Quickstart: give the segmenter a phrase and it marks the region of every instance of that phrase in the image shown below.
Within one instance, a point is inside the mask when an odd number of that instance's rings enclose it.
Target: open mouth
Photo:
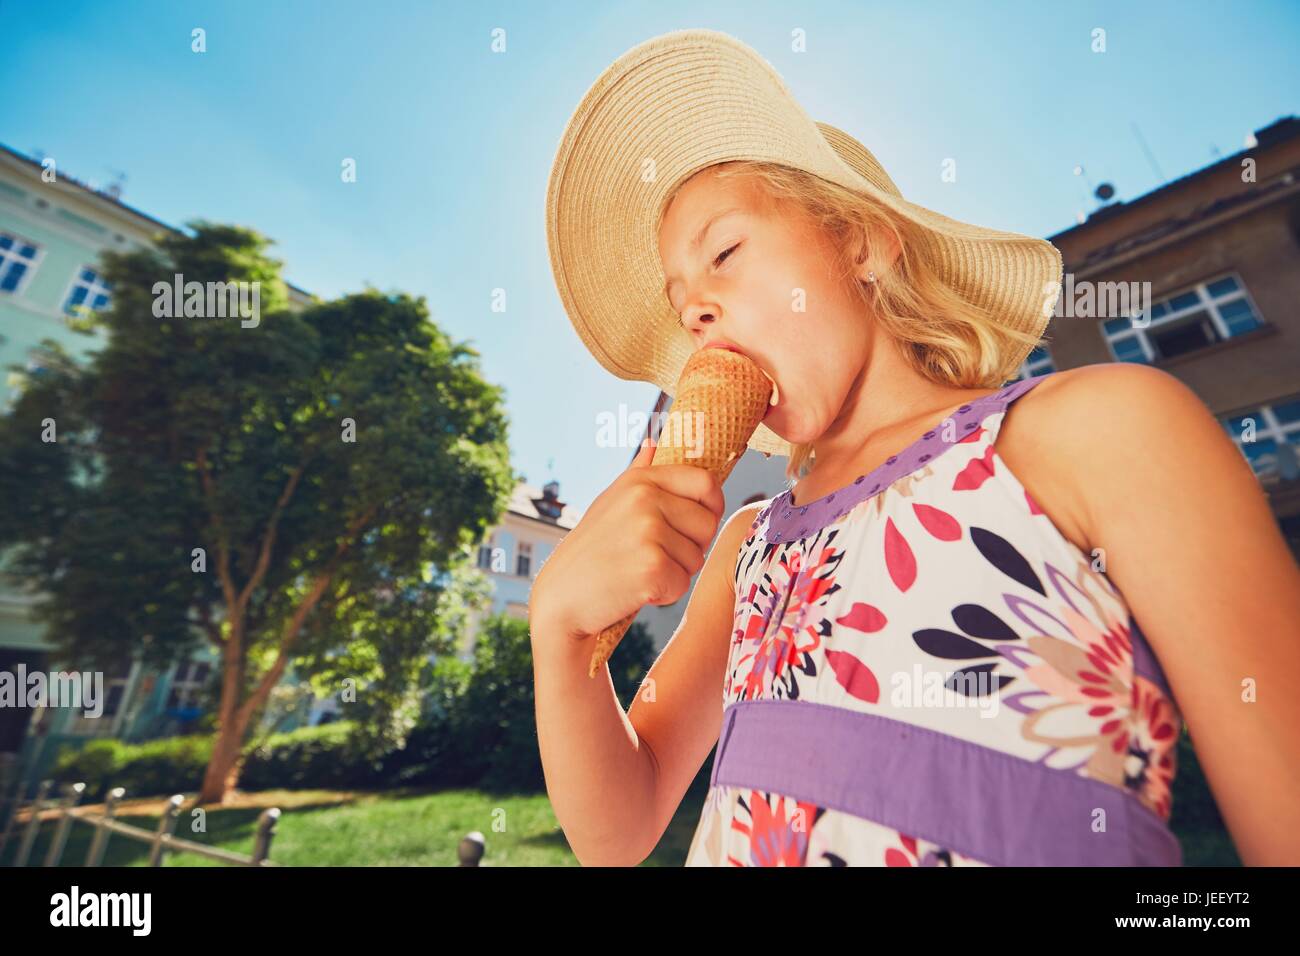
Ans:
[[[773,376],[759,366],[760,370],[771,383],[772,387],[768,410],[764,415],[764,419],[779,402],[780,396],[779,388]],[[719,342],[705,346],[705,349],[721,349],[749,357],[740,349],[727,343]]]

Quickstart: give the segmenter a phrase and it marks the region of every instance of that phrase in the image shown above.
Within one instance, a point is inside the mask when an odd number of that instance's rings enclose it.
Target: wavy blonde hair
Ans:
[[[1007,367],[1007,358],[1018,346],[1038,344],[1040,338],[1030,333],[1012,330],[997,322],[991,312],[970,302],[939,277],[922,226],[904,218],[877,200],[796,168],[768,162],[736,160],[705,167],[721,178],[747,176],[757,181],[774,207],[793,205],[803,211],[830,236],[837,251],[836,264],[843,281],[851,281],[867,310],[898,345],[900,353],[916,372],[935,383],[970,389],[999,388],[1017,369]],[[809,471],[815,461],[812,443],[795,443],[785,471],[791,485]],[[892,235],[901,250],[892,267],[887,267],[868,238],[873,233]],[[875,283],[854,278],[859,263],[875,259]],[[866,249],[865,256],[854,257],[857,249]],[[665,209],[676,194],[676,189],[661,208]]]

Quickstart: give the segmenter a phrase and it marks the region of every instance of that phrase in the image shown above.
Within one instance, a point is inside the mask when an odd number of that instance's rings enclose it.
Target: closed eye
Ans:
[[[715,259],[713,263],[715,267],[719,266],[738,248],[741,243],[739,242],[734,244],[730,247],[722,251]],[[684,322],[679,314],[677,321],[679,327],[685,329]]]

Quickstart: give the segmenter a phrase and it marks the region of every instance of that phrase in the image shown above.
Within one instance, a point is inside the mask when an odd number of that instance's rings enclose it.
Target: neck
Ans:
[[[931,423],[931,419],[970,398],[971,389],[936,384],[918,373],[906,363],[892,338],[873,323],[869,357],[855,379],[837,418],[812,445],[816,456],[815,472],[833,479],[837,475],[860,472],[865,461],[882,442],[888,444],[895,429]]]

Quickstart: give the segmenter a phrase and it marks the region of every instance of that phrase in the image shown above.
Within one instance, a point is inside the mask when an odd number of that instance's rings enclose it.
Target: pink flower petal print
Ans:
[[[963,534],[960,523],[948,513],[936,507],[919,503],[913,503],[913,509],[920,523],[932,536],[943,541],[952,541],[959,540]]]
[[[982,457],[972,459],[958,474],[954,480],[952,487],[956,491],[978,489],[987,479],[993,475],[993,462],[994,448],[991,444],[986,449]]]
[[[1026,488],[1024,493],[1029,509],[1030,514],[1037,515],[1045,514]]]
[[[871,703],[877,703],[879,699],[879,686],[876,677],[867,665],[850,653],[828,649],[825,657],[835,673],[837,680],[849,694],[858,699]]]
[[[887,569],[892,580],[900,591],[907,591],[916,580],[917,564],[912,551],[905,538],[889,517],[886,524],[884,539],[884,555]]]
[[[858,630],[870,633],[883,629],[887,622],[885,615],[878,608],[863,602],[855,602],[848,613],[836,619],[836,623]]]

